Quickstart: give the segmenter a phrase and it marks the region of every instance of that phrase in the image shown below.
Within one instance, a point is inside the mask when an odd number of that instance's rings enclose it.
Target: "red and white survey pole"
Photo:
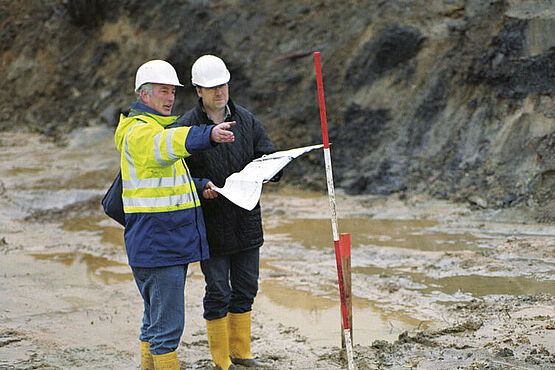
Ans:
[[[334,243],[341,303],[341,310],[343,322],[343,333],[347,356],[349,370],[354,370],[354,365],[350,326],[346,295],[340,246],[340,240],[338,230],[334,186],[330,151],[329,144],[326,114],[323,85],[320,56],[320,52],[314,52],[316,74],[320,114],[323,142],[323,148],[326,172],[327,184],[331,215],[332,230]]]

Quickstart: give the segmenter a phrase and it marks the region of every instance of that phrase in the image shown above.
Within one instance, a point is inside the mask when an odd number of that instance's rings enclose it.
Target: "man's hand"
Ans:
[[[218,143],[229,142],[234,142],[234,136],[233,132],[227,130],[231,127],[236,124],[236,121],[232,121],[230,122],[223,122],[215,126],[212,130],[210,136],[210,140]]]
[[[217,198],[219,194],[214,190],[213,189],[217,187],[210,181],[208,181],[205,186],[202,192],[204,198],[207,199],[212,199]]]

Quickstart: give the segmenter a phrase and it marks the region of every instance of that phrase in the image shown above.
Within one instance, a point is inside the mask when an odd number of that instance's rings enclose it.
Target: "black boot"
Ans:
[[[266,367],[270,366],[270,364],[261,362],[255,359],[243,359],[231,358],[232,363],[236,365],[240,365],[244,367],[256,368],[257,367]]]

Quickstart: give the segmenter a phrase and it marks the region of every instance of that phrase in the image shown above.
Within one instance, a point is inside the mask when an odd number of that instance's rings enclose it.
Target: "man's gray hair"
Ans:
[[[141,91],[143,90],[150,96],[154,95],[153,94],[153,89],[154,85],[151,83],[146,83],[142,85],[141,85],[140,89],[139,87],[137,102],[138,101],[142,103],[143,102],[141,98]]]

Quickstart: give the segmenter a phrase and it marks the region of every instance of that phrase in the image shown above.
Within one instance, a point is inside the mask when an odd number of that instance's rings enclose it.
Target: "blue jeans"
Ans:
[[[201,261],[201,268],[204,275],[206,284],[205,295],[203,300],[204,308],[204,319],[209,320],[219,319],[226,316],[228,312],[235,313],[244,313],[252,310],[252,305],[258,289],[259,263],[259,248],[255,248],[228,255],[212,257],[210,259]]]
[[[185,306],[184,301],[184,291],[188,265],[188,264],[165,267],[151,268],[132,268],[133,273],[136,283],[144,302],[143,324],[141,328],[140,341],[150,342],[150,350],[152,354],[159,355],[171,352],[177,349],[184,327]]]

